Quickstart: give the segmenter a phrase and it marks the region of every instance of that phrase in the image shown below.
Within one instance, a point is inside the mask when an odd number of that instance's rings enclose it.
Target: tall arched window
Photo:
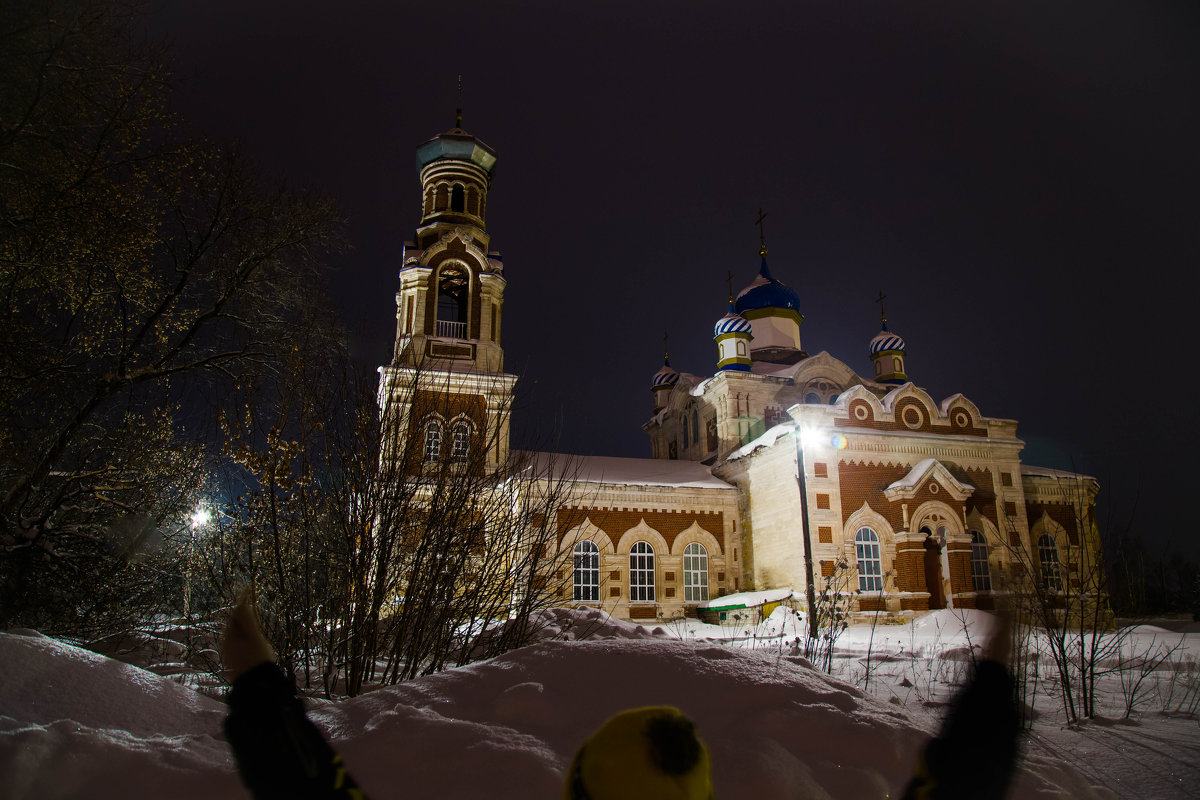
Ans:
[[[479,217],[479,194],[477,188],[472,186],[468,189],[467,198],[468,203],[467,208],[468,213]]]
[[[463,185],[455,185],[452,190],[451,195],[451,211],[458,212],[463,212],[465,209],[465,195]]]
[[[698,409],[693,408],[691,418],[692,433],[694,442],[699,443],[700,439],[699,424]]]
[[[691,543],[685,548],[683,558],[683,566],[685,597],[685,602],[701,602],[709,599],[708,580],[708,556],[705,547],[698,543]]]
[[[863,527],[858,530],[855,540],[860,591],[881,591],[883,586],[881,556],[878,536],[870,527]]]
[[[470,427],[468,423],[464,421],[459,421],[452,426],[451,433],[451,461],[458,463],[462,463],[468,460],[470,444]]]
[[[573,553],[574,569],[573,574],[574,600],[591,601],[599,601],[600,564],[598,547],[592,542],[583,540],[575,545]]]
[[[1055,538],[1049,534],[1043,534],[1038,540],[1038,552],[1041,569],[1042,586],[1048,591],[1062,591],[1063,587],[1060,569],[1057,546]]]
[[[804,402],[807,404],[821,404],[821,399],[819,395],[811,392],[806,394]]]
[[[978,531],[972,530],[970,534],[971,538],[971,570],[975,591],[986,591],[991,590],[990,570],[988,560],[988,548],[982,534]]]
[[[424,456],[424,461],[432,463],[441,461],[442,429],[441,423],[436,420],[430,420],[425,427]]]
[[[630,600],[636,602],[655,602],[655,569],[653,548],[647,542],[636,542],[630,552],[629,580]]]

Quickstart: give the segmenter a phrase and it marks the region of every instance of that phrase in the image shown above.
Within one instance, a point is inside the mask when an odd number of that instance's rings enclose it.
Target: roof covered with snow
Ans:
[[[712,475],[710,468],[698,462],[682,460],[596,456],[580,456],[552,453],[535,453],[536,474],[546,475],[548,469],[556,479],[565,478],[578,482],[633,485],[664,486],[682,488],[735,489],[735,487]]]
[[[789,588],[777,589],[730,594],[698,603],[696,607],[706,609],[751,608],[774,602],[779,602],[793,596],[793,590]]]

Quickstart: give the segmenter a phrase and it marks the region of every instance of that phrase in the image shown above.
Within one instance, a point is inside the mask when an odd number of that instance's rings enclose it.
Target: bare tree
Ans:
[[[285,352],[296,321],[296,299],[316,287],[319,255],[335,234],[331,205],[299,193],[267,187],[236,149],[176,139],[164,109],[168,88],[161,50],[143,42],[138,16],[115,3],[6,3],[0,13],[0,249],[0,625],[36,624],[55,632],[82,632],[93,628],[96,616],[78,611],[106,592],[115,572],[137,584],[151,580],[145,544],[186,528],[186,512],[205,480],[196,430],[186,430],[181,421],[207,380],[232,385]],[[127,535],[133,520],[143,520],[156,535]],[[142,594],[111,597],[127,605]]]

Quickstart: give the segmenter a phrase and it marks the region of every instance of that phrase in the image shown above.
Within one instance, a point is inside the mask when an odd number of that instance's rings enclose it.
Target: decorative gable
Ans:
[[[957,480],[946,467],[934,458],[927,458],[915,464],[905,477],[890,484],[884,491],[885,497],[890,501],[910,500],[916,497],[926,485],[932,483],[945,490],[948,496],[958,502],[964,501],[974,493],[975,487]]]

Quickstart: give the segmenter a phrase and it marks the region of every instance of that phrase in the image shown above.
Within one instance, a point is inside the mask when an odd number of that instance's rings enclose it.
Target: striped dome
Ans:
[[[906,347],[905,341],[899,336],[887,330],[885,323],[883,330],[872,339],[869,345],[869,353],[873,356],[879,353],[897,351],[904,352]]]
[[[729,312],[716,323],[714,327],[714,339],[726,334],[735,333],[744,333],[748,335],[752,334],[752,327],[749,321],[744,317],[735,311],[731,303]]]
[[[669,361],[665,361],[663,366],[652,378],[652,388],[657,388],[663,386],[674,386],[679,380],[680,374],[670,366]]]
[[[748,310],[767,309],[789,309],[798,313],[799,299],[795,291],[771,276],[765,256],[761,260],[760,272],[753,282],[738,294],[735,305],[736,311],[740,313]]]

